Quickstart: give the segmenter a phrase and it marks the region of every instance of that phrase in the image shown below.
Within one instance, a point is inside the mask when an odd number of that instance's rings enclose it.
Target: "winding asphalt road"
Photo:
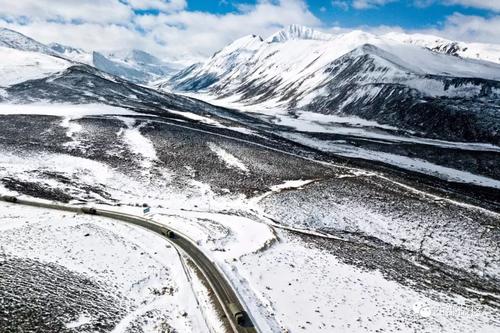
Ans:
[[[186,253],[197,266],[205,277],[225,314],[234,333],[255,333],[258,331],[237,295],[233,288],[223,274],[211,260],[191,241],[186,236],[179,232],[149,219],[129,214],[118,212],[87,207],[81,207],[59,204],[32,201],[11,196],[0,196],[0,201],[35,207],[101,216],[136,225],[149,230],[161,236]],[[237,320],[236,312],[240,312],[243,319]],[[173,236],[169,231],[174,232]]]

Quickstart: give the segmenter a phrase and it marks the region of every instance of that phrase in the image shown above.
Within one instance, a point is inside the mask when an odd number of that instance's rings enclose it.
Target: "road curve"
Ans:
[[[23,199],[13,196],[8,196],[0,195],[0,201],[23,205],[85,214],[96,215],[120,221],[139,226],[158,234],[186,253],[201,271],[215,295],[229,322],[234,333],[256,333],[258,330],[253,324],[249,315],[233,288],[223,274],[211,260],[191,241],[181,233],[165,226],[150,219],[119,212],[88,207],[80,207],[60,204],[40,202]],[[239,311],[241,315],[236,315]]]

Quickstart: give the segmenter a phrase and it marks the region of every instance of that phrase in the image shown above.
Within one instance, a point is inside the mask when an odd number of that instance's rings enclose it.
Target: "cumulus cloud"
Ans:
[[[91,23],[76,24],[55,22],[38,21],[34,21],[27,25],[19,25],[15,23],[3,23],[1,26],[20,32],[37,40],[44,43],[56,42],[67,45],[95,51],[106,51],[128,49],[134,48],[148,50],[154,53],[161,52],[162,48],[158,46],[155,42],[137,32],[129,27],[115,24],[106,24],[106,25]]]
[[[175,53],[188,55],[193,54],[200,56],[206,56],[221,48],[230,42],[244,35],[251,34],[269,35],[282,27],[293,23],[312,26],[316,26],[321,23],[307,8],[303,1],[287,1],[273,2],[263,1],[254,6],[244,6],[239,8],[240,12],[223,15],[218,15],[201,12],[194,12],[184,11],[166,14],[143,16],[137,18],[137,24],[151,35],[155,40],[163,45],[175,46]]]
[[[500,28],[500,16],[498,15],[487,18],[478,16],[466,15],[455,13],[447,18],[442,27],[438,29],[428,29],[421,32],[436,34],[450,39],[471,42],[479,42],[500,44],[499,34]]]
[[[459,5],[467,7],[479,8],[489,10],[500,12],[500,1],[498,0],[445,0],[444,3],[446,5]]]
[[[225,14],[218,14],[187,10],[187,0],[24,0],[20,1],[0,0],[0,25],[16,30],[45,43],[56,42],[89,50],[104,51],[135,48],[144,50],[162,57],[187,63],[205,58],[234,40],[248,34],[258,34],[265,37],[290,24],[296,24],[322,28],[328,31],[335,32],[346,31],[340,27],[328,27],[312,14],[304,0],[259,0],[254,4],[237,5],[235,11]],[[447,18],[440,27],[424,31],[451,39],[499,43],[497,35],[500,30],[500,16],[483,17],[462,15],[457,13]],[[332,0],[330,4],[342,9],[352,8],[365,9],[383,5],[394,0]],[[360,27],[371,31],[397,30],[402,28],[394,27]],[[448,4],[454,1],[472,5],[476,0],[446,0]],[[151,8],[155,12],[148,12]]]
[[[115,0],[90,0],[86,1],[74,0],[24,0],[20,1],[4,0],[0,0],[0,17],[10,21],[21,21],[29,23],[33,20],[41,20],[65,22],[73,22],[78,21],[98,23],[119,23],[126,22],[131,18],[133,13],[130,6],[119,1]]]
[[[498,12],[500,9],[500,0],[413,0],[413,4],[417,7],[427,7],[431,5],[437,4],[449,6],[454,5],[458,5],[468,7],[484,9]],[[380,7],[392,2],[396,2],[401,0],[353,0],[349,1],[343,0],[333,0],[332,3],[334,7],[345,9],[351,6],[356,9],[362,10]]]

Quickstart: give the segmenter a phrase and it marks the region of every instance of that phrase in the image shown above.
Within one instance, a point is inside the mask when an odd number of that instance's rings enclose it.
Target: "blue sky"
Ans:
[[[233,0],[26,0],[18,1],[0,0],[0,25],[19,31],[42,42],[57,42],[90,50],[101,51],[136,48],[145,50],[165,58],[187,62],[205,58],[237,38],[250,34],[258,34],[265,37],[290,24],[304,25],[326,32],[337,32],[359,29],[374,33],[393,31],[431,34],[450,39],[469,42],[500,43],[500,0]]]
[[[466,15],[488,16],[492,13],[486,10],[455,5],[451,6],[444,5],[437,3],[424,7],[420,6],[415,6],[413,2],[409,1],[400,1],[389,3],[383,6],[358,10],[351,8],[346,10],[336,7],[332,8],[327,6],[332,1],[310,1],[312,7],[312,3],[325,3],[325,6],[314,6],[313,12],[324,21],[334,23],[343,27],[370,26],[377,26],[381,25],[394,26],[399,26],[406,29],[416,29],[437,27],[441,26],[448,16],[453,15],[456,11]],[[320,10],[324,7],[324,13]]]
[[[478,16],[487,18],[493,16],[496,12],[489,9],[473,7],[466,1],[456,3],[443,1],[430,1],[424,6],[424,2],[412,1],[388,1],[383,5],[360,9],[353,8],[351,1],[313,0],[306,0],[307,4],[312,13],[320,19],[327,26],[332,25],[350,28],[365,26],[397,26],[407,29],[417,29],[438,28],[442,26],[448,17],[456,13]],[[203,11],[221,14],[225,14],[238,11],[238,5],[255,5],[258,1],[224,1],[188,0],[188,9],[194,11]],[[493,2],[500,0],[483,0],[484,3]]]

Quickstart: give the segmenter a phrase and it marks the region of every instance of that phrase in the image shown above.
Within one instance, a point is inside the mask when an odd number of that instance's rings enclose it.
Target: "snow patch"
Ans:
[[[211,150],[224,162],[225,162],[228,167],[232,168],[236,168],[246,173],[250,171],[248,169],[243,162],[222,148],[213,143],[209,143],[208,145]]]
[[[158,158],[153,143],[141,133],[141,128],[147,125],[147,122],[143,122],[136,126],[136,120],[132,118],[120,117],[116,117],[122,121],[128,128],[117,134],[122,136],[124,140],[134,154],[142,156],[141,163],[144,169],[142,174],[149,174],[154,162],[158,160]]]
[[[73,121],[71,117],[64,117],[62,123],[61,121],[61,126],[67,128],[66,136],[72,140],[71,142],[65,143],[65,146],[67,146],[71,148],[75,148],[81,145],[81,143],[79,140],[75,139],[75,134],[79,133],[82,129],[82,126],[77,123]]]
[[[76,328],[81,326],[92,322],[92,317],[91,317],[84,313],[80,314],[77,320],[70,322],[65,324],[66,328]]]
[[[282,190],[289,189],[298,189],[305,185],[306,185],[314,181],[315,180],[288,180],[281,184],[275,185],[270,187],[271,191],[278,192]]]
[[[179,115],[189,119],[201,122],[206,124],[213,125],[220,125],[220,123],[207,117],[202,116],[189,112],[170,110],[169,108],[168,112],[170,113]]]

